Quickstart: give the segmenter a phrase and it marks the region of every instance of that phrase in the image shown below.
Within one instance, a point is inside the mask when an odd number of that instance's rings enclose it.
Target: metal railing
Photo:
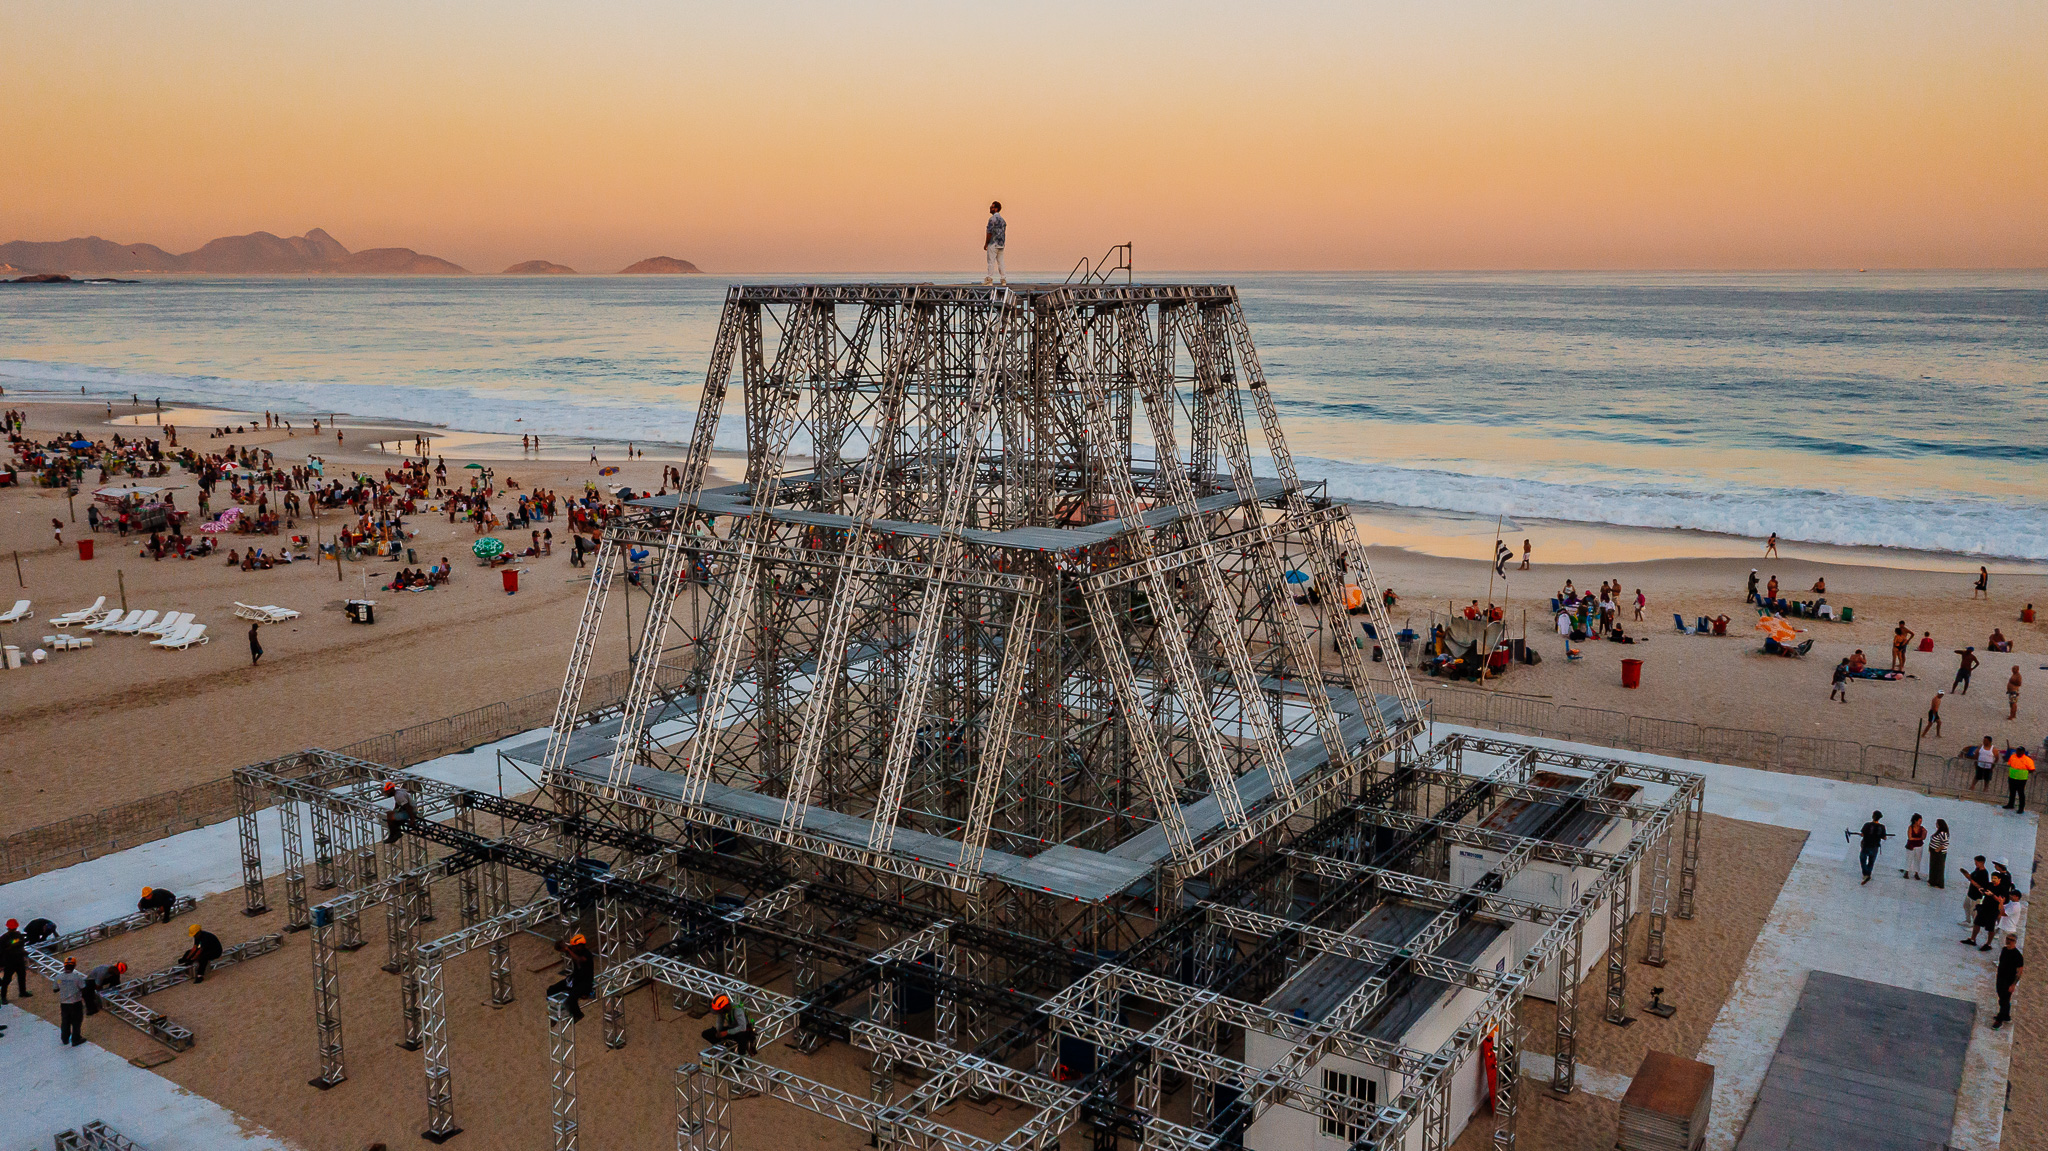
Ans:
[[[0,841],[0,881],[13,881],[233,818],[237,811],[232,775],[168,792],[163,792],[22,831]],[[332,750],[391,767],[405,767],[546,726],[552,720],[558,689],[531,694],[370,737]],[[629,680],[627,671],[591,676],[582,697],[587,710],[601,710],[622,700]]]
[[[1919,750],[1838,739],[1786,735],[1773,732],[1696,724],[1690,721],[1638,715],[1616,710],[1557,704],[1547,700],[1508,693],[1460,689],[1438,684],[1420,683],[1435,720],[1508,732],[1795,774],[1916,789],[1931,794],[1969,796],[1975,773],[1976,761],[1946,754],[1925,745]],[[1976,794],[2004,796],[2002,783],[1992,793],[1980,789]]]

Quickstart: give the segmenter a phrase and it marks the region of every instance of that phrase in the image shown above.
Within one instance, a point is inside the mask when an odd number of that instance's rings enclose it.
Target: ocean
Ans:
[[[1326,478],[1334,495],[1385,513],[1415,512],[1514,523],[1522,519],[1657,529],[2048,562],[2048,273],[1608,274],[1248,274],[1158,277],[1237,283],[1302,474]],[[113,285],[0,288],[0,383],[10,396],[143,398],[284,412],[417,420],[469,431],[652,445],[685,441],[728,279],[709,277],[196,278]],[[727,418],[720,447],[744,446],[736,417]]]

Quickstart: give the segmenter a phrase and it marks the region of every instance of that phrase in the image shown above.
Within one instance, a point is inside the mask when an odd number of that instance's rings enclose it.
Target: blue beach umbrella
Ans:
[[[1297,569],[1287,571],[1284,578],[1288,584],[1301,584],[1309,581],[1310,577],[1305,573]]]

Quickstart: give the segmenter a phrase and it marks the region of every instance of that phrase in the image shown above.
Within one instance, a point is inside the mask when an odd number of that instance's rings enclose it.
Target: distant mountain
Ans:
[[[577,274],[575,269],[545,260],[535,259],[515,264],[507,268],[500,274],[511,275],[572,275]]]
[[[657,256],[644,259],[623,269],[620,274],[702,274],[700,269],[688,261],[666,256]]]
[[[89,276],[131,272],[245,274],[467,274],[460,265],[406,248],[378,248],[352,253],[322,229],[316,228],[299,237],[284,238],[265,232],[214,239],[193,252],[174,254],[152,244],[120,245],[95,236],[54,242],[16,241],[0,245],[0,263],[27,269]]]

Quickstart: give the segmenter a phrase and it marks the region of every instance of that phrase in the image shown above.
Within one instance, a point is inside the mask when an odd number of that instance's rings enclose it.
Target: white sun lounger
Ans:
[[[118,612],[96,623],[86,625],[84,630],[88,631],[111,632],[126,625],[139,623],[144,613],[142,609],[134,609],[124,617]]]
[[[295,610],[272,605],[251,605],[236,601],[234,614],[238,617],[256,622],[278,622],[299,617],[301,613]]]
[[[125,619],[119,623],[102,630],[112,634],[134,635],[157,619],[158,613],[154,610],[148,610],[141,613],[140,619],[133,618]]]
[[[12,623],[32,618],[33,613],[30,611],[31,601],[27,599],[21,599],[16,602],[11,610],[4,614],[0,614],[0,623]]]
[[[61,614],[48,621],[54,626],[65,627],[73,623],[95,621],[101,614],[107,598],[102,594],[95,603],[88,608]]]
[[[194,617],[193,613],[182,613],[174,611],[166,615],[154,624],[138,629],[136,634],[153,637],[162,637],[193,621]]]
[[[206,624],[188,624],[180,632],[152,641],[151,645],[168,649],[184,649],[196,643],[202,645],[208,642]]]
[[[270,614],[272,622],[298,618],[302,615],[299,611],[275,605],[265,605],[260,609]]]

